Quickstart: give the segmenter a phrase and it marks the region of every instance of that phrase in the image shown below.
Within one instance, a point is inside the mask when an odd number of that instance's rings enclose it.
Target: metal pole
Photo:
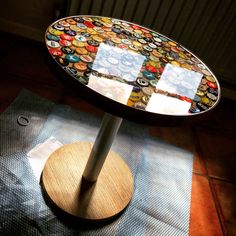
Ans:
[[[88,181],[92,182],[96,181],[98,177],[106,158],[112,145],[114,138],[115,138],[120,126],[123,119],[119,117],[117,117],[107,113],[106,112],[103,118],[101,126],[92,149],[83,174],[83,178]]]

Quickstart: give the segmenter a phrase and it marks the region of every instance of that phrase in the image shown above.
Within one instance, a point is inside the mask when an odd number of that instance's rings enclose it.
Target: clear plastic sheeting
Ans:
[[[87,141],[94,141],[100,125],[101,119],[82,112],[77,111],[65,105],[56,105],[29,92],[24,89],[10,107],[0,116],[0,134],[1,140],[0,173],[0,235],[7,235],[125,235],[188,235],[190,206],[193,155],[186,151],[149,136],[147,128],[124,120],[113,145],[112,149],[120,154],[131,168],[135,181],[135,190],[131,203],[122,215],[112,222],[99,226],[66,223],[63,218],[55,215],[53,210],[46,203],[40,186],[33,173],[26,154],[31,148],[53,136],[64,144],[80,140]],[[44,117],[37,120],[36,124],[30,120],[30,139],[20,125],[14,125],[18,114],[34,114],[34,117]],[[10,141],[11,132],[17,132],[17,140]],[[30,97],[26,104],[25,99]]]
[[[48,113],[49,113],[53,106],[53,103],[43,98],[40,98],[25,90],[24,89],[11,105],[0,117],[0,143],[1,141],[0,154],[1,156],[10,155],[21,151],[22,150],[29,148],[32,142],[38,134],[44,123],[47,118]],[[23,118],[28,120],[24,125]]]

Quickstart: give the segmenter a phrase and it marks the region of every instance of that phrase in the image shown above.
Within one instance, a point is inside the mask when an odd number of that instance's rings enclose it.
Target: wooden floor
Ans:
[[[190,231],[190,236],[211,236],[226,235],[231,236],[236,235],[236,114],[236,102],[223,98],[217,108],[215,108],[207,119],[196,125],[189,127],[176,127],[172,128],[158,127],[149,127],[150,133],[155,136],[160,137],[167,142],[190,151],[194,154],[194,164],[191,206]],[[40,95],[53,101],[68,104],[79,109],[98,115],[104,114],[99,110],[73,95],[59,83],[55,75],[50,69],[45,56],[44,45],[28,41],[2,33],[0,33],[0,50],[1,54],[0,61],[0,112],[4,111],[17,95],[22,88],[26,88]]]

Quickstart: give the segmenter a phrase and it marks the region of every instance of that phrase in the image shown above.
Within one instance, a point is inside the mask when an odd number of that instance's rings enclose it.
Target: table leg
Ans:
[[[92,181],[90,182],[96,181],[100,172],[114,140],[121,124],[123,119],[112,115],[107,113],[106,113],[103,118],[101,126],[92,149],[87,163],[84,171],[83,176],[87,181]]]
[[[111,146],[123,119],[109,114],[105,114],[98,134],[94,144],[86,142],[78,142],[64,145],[51,154],[46,163],[42,175],[42,186],[46,196],[53,202],[56,207],[68,214],[84,220],[97,221],[102,221],[107,220],[117,215],[126,208],[132,198],[133,190],[133,178],[130,169],[120,156],[110,149]]]

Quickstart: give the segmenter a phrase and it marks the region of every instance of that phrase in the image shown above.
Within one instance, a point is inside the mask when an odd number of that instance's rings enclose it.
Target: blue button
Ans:
[[[73,63],[81,61],[79,60],[81,59],[77,56],[72,54],[68,54],[67,53],[66,58],[68,61]]]
[[[150,80],[154,80],[155,79],[155,75],[152,73],[148,71],[144,71],[143,74],[144,77]]]
[[[46,36],[48,40],[55,41],[57,42],[61,39],[59,37],[51,34],[47,34],[47,36]]]

